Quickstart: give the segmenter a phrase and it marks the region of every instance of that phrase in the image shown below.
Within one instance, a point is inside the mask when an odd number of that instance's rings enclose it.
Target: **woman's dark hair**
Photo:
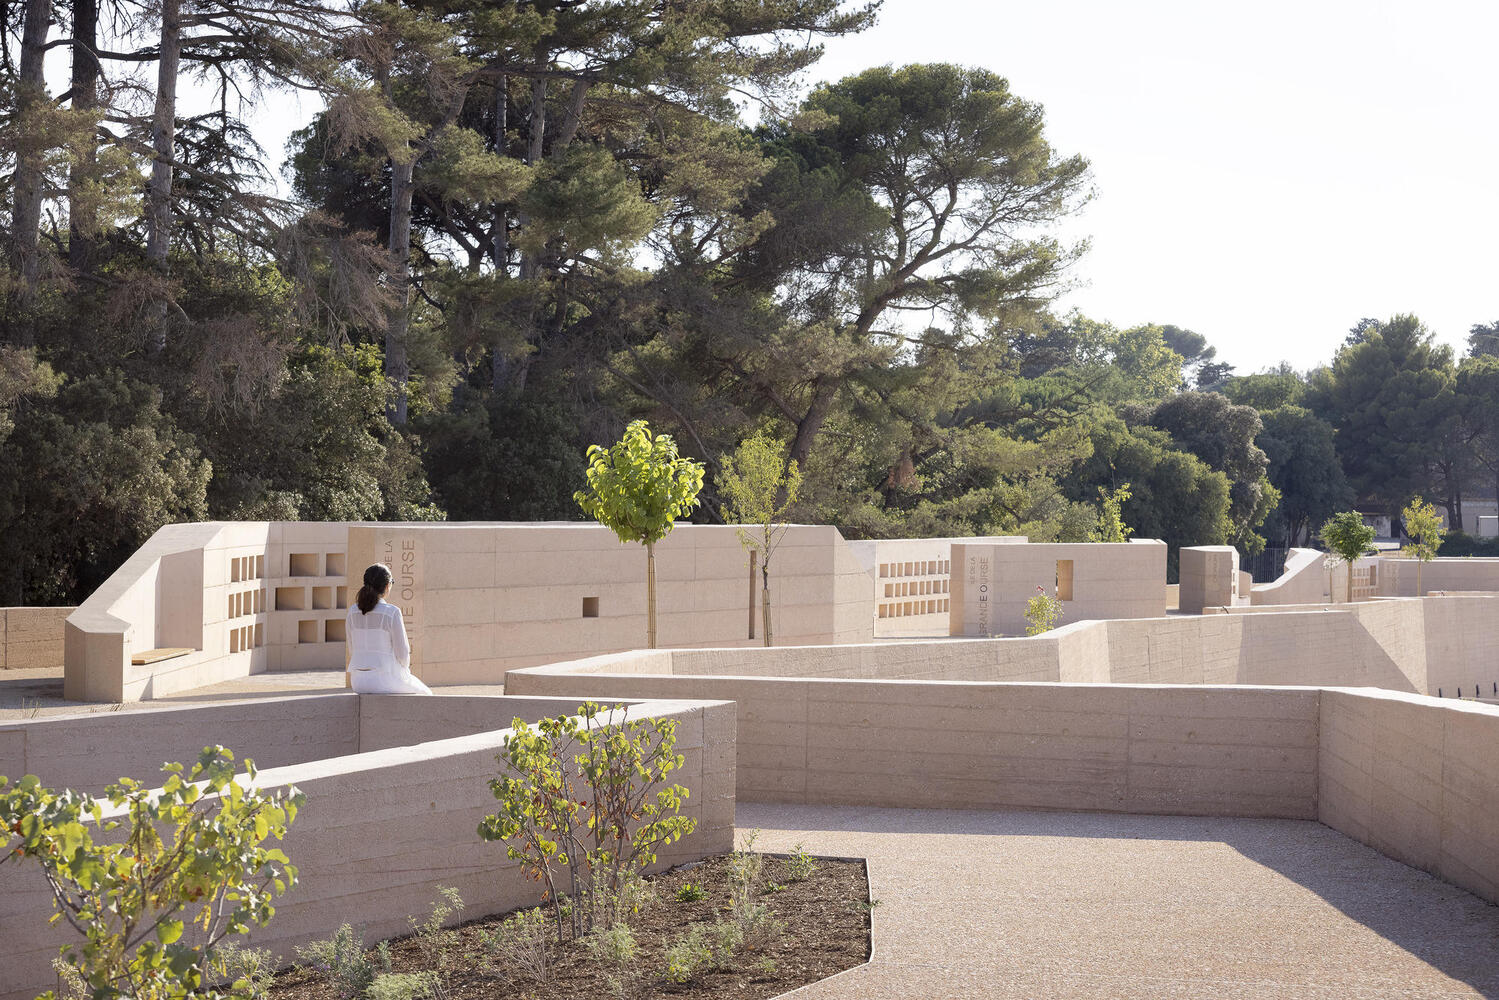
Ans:
[[[367,568],[363,577],[363,585],[357,593],[357,606],[362,613],[367,614],[374,609],[392,581],[392,571],[383,564],[376,563]]]

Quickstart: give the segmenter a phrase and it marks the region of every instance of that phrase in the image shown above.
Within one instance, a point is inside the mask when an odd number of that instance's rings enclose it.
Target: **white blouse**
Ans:
[[[351,644],[351,668],[386,666],[385,657],[391,657],[402,669],[410,669],[410,646],[400,609],[382,600],[368,614],[361,612],[357,605],[351,606],[347,616],[348,633]]]

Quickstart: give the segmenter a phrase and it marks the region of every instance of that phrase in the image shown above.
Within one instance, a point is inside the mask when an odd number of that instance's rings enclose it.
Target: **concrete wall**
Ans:
[[[1418,697],[1389,692],[1332,690],[1322,692],[1320,712],[1321,740],[1318,817],[1325,824],[1404,863],[1420,868],[1489,900],[1499,903],[1499,707]]]
[[[76,609],[71,607],[16,607],[0,609],[0,669],[43,669],[60,667],[63,663],[65,619]]]
[[[1282,574],[1276,580],[1263,584],[1252,585],[1249,595],[1251,604],[1257,606],[1315,604],[1327,601],[1328,574],[1325,554],[1315,549],[1294,548],[1288,551]]]
[[[1235,604],[1238,594],[1239,552],[1232,546],[1182,547],[1179,552],[1179,576],[1178,607],[1181,612],[1197,614],[1205,608],[1229,607]]]
[[[1437,591],[1480,591],[1499,592],[1499,558],[1454,557],[1433,559],[1420,568],[1420,584],[1425,594]],[[1417,596],[1417,560],[1411,559],[1382,557],[1379,561],[1378,593],[1382,596]]]
[[[498,683],[504,669],[644,646],[646,637],[645,553],[641,546],[621,544],[612,533],[596,525],[579,523],[476,527],[453,525],[357,526],[348,531],[351,565],[386,560],[396,573],[393,601],[405,611],[413,643],[412,670],[430,684]],[[656,546],[659,646],[752,645],[748,628],[752,610],[759,629],[759,577],[755,582],[752,608],[748,558],[731,526],[681,525]],[[874,632],[869,578],[834,527],[791,525],[775,553],[771,573],[773,627],[777,644],[835,643],[870,640]]]
[[[1166,607],[1166,544],[1156,540],[1135,540],[1128,543],[1063,543],[988,545],[956,544],[952,546],[953,571],[950,634],[966,636],[1023,635],[1026,627],[1024,608],[1039,586],[1064,600],[1063,623],[1100,619],[1158,617]],[[1070,566],[1070,589],[1064,575]]]
[[[872,578],[875,611],[874,634],[875,638],[948,635],[950,630],[951,548],[953,544],[1027,544],[1025,536],[987,536],[981,537],[863,540],[848,543],[852,552]]]
[[[65,694],[71,700],[120,702],[164,696],[227,679],[276,670],[340,669],[345,662],[344,617],[366,565],[384,560],[396,574],[392,601],[402,607],[413,646],[413,670],[434,684],[494,681],[507,668],[645,645],[645,553],[595,524],[379,524],[261,522],[170,525],[162,529],[67,620]],[[732,526],[683,525],[657,546],[659,640],[662,645],[747,644],[750,613],[759,627],[759,580],[751,593],[747,559]],[[874,635],[870,581],[835,528],[791,526],[774,558],[771,587],[774,628],[779,643],[867,642]],[[190,654],[138,667],[130,663],[132,653],[164,647],[190,648]]]
[[[296,784],[308,797],[283,847],[299,869],[300,885],[276,903],[278,911],[269,928],[251,936],[250,943],[291,960],[294,945],[328,935],[346,920],[362,927],[368,941],[408,932],[407,915],[424,913],[440,886],[455,886],[469,905],[468,916],[500,912],[539,901],[540,888],[505,857],[503,845],[480,842],[475,830],[494,802],[486,785],[505,732],[486,732],[261,771],[259,783],[262,787]],[[690,789],[685,814],[698,819],[698,831],[661,853],[660,868],[732,849],[734,828],[734,707],[673,701],[631,707],[632,717],[674,718],[679,722],[677,747],[687,761],[671,778]],[[0,971],[0,1000],[27,1000],[54,984],[49,963],[67,937],[60,927],[47,925],[52,901],[36,868],[14,864],[0,867]],[[431,706],[425,736],[443,731],[455,699],[405,699]],[[424,729],[408,716],[405,723],[416,736]]]

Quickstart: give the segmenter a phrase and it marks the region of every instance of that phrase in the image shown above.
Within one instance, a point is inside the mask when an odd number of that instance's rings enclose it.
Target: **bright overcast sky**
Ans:
[[[1088,238],[1093,246],[1073,275],[1081,286],[1060,304],[1118,324],[1172,323],[1202,332],[1242,374],[1287,360],[1302,369],[1327,361],[1358,318],[1414,311],[1445,341],[1461,346],[1471,324],[1499,320],[1499,84],[1492,51],[1499,34],[1499,1],[1265,0],[1251,6],[1168,0],[1029,0],[886,0],[876,28],[831,43],[809,79],[832,80],[875,64],[944,61],[987,67],[1008,77],[1015,93],[1045,105],[1048,134],[1057,150],[1089,157],[1097,196],[1063,234],[1069,239]],[[288,125],[311,114],[310,100],[290,116],[283,97],[261,118],[263,140],[278,161]]]

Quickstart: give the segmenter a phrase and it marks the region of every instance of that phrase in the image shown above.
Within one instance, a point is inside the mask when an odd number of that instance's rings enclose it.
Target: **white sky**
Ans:
[[[830,42],[810,81],[836,79],[875,64],[946,61],[981,66],[1008,76],[1014,93],[1044,104],[1050,141],[1063,154],[1081,153],[1092,161],[1096,198],[1062,235],[1093,242],[1074,275],[1081,285],[1060,303],[1122,326],[1145,322],[1171,323],[1197,330],[1244,374],[1286,360],[1303,369],[1327,361],[1358,318],[1414,311],[1445,341],[1460,347],[1471,324],[1499,320],[1499,87],[1492,48],[1499,36],[1499,4],[1491,0],[1300,0],[1263,0],[1249,7],[1192,0],[1032,0],[1005,4],[980,0],[886,0],[876,28]],[[279,163],[285,135],[314,111],[314,100],[273,98],[260,122],[266,148]]]

